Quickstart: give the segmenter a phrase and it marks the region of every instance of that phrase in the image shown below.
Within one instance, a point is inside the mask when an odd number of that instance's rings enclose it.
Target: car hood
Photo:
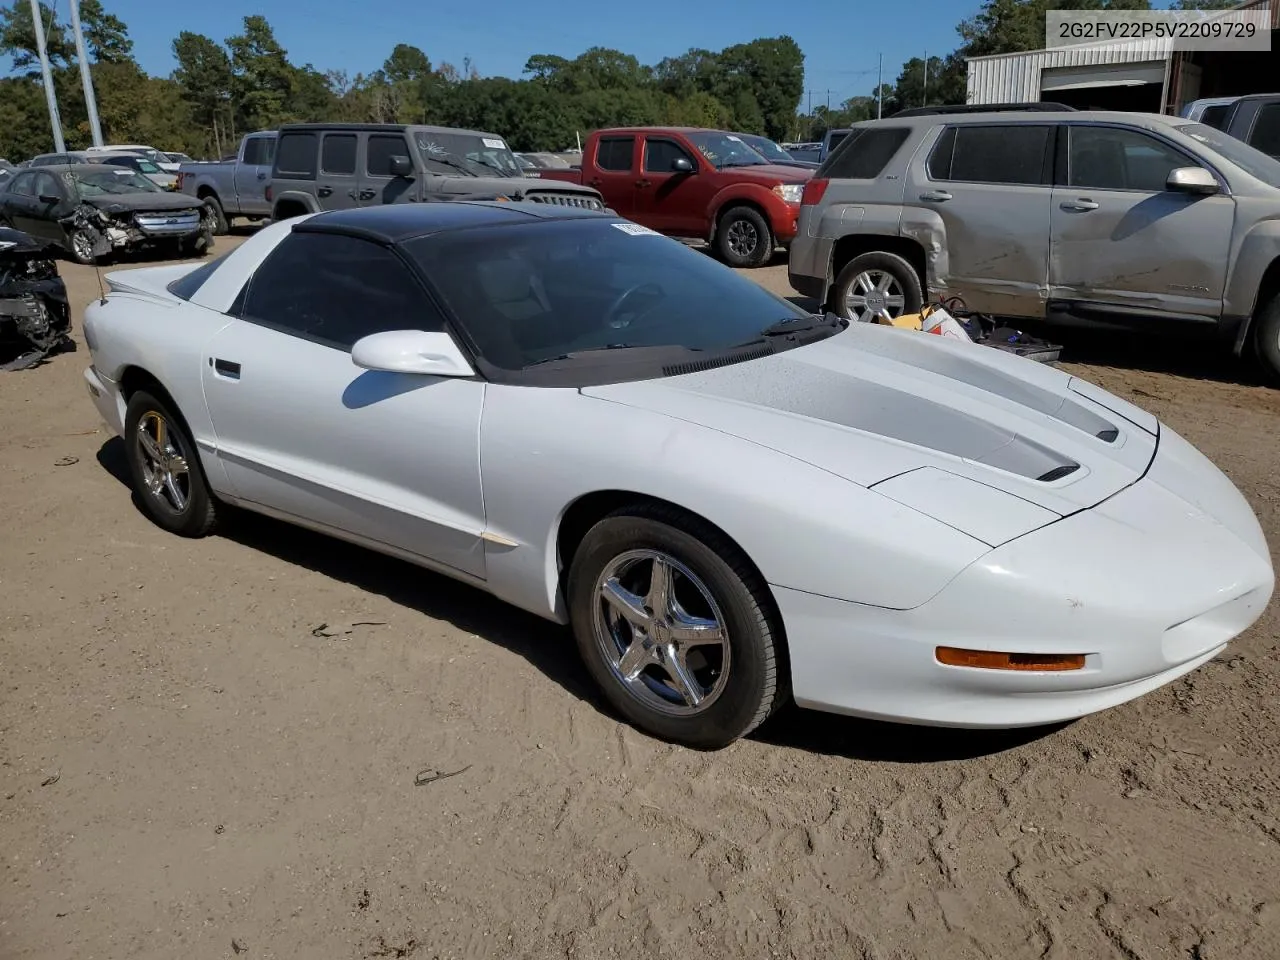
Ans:
[[[868,324],[857,324],[822,341],[760,359],[674,377],[583,388],[584,395],[654,411],[763,446],[877,492],[994,545],[1104,501],[1141,478],[1152,462],[1158,442],[1159,422],[1139,408],[1058,370],[990,348],[931,335]]]
[[[189,210],[198,207],[197,202],[190,196],[168,192],[159,193],[140,192],[136,193],[84,197],[83,201],[108,214],[127,212],[163,212]]]
[[[579,193],[596,197],[597,191],[591,188],[565,181],[549,180],[519,176],[509,177],[459,177],[437,177],[433,182],[433,189],[442,193],[481,196],[508,196],[514,199],[521,199],[531,193]]]
[[[722,168],[719,173],[728,174],[748,181],[772,184],[778,181],[789,182],[802,182],[811,178],[815,168],[813,169],[770,163],[771,164]]]

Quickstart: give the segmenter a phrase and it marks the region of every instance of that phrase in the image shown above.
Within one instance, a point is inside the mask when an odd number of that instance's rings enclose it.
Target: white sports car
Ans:
[[[1261,615],[1275,587],[1269,550],[1254,514],[1230,481],[1189,444],[1142,410],[1062,372],[997,351],[925,334],[810,315],[696,251],[615,216],[534,203],[432,203],[329,212],[273,224],[218,261],[112,273],[108,295],[86,311],[87,387],[103,418],[124,438],[136,493],[153,522],[186,537],[209,533],[224,503],[285,518],[479,585],[497,598],[572,627],[584,660],[615,709],[648,733],[691,745],[718,747],[751,731],[790,695],[802,706],[897,721],[964,727],[1032,726],[1079,717],[1138,697],[1200,666]]]

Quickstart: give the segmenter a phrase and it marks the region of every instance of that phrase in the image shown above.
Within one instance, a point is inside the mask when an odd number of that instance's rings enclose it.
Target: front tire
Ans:
[[[923,304],[923,292],[920,279],[913,266],[899,255],[882,251],[873,251],[856,256],[842,268],[831,291],[830,308],[836,315],[852,322],[861,321],[877,322],[919,312]]]
[[[68,233],[65,246],[69,256],[74,262],[83,265],[94,265],[97,259],[93,252],[95,238],[93,233],[87,228],[78,228]]]
[[[169,403],[144,390],[138,390],[130,400],[126,409],[124,438],[132,485],[139,506],[149,519],[167,531],[184,537],[203,537],[212,531],[216,522],[216,508],[194,444],[183,422]]]
[[[721,215],[716,229],[715,242],[718,255],[728,265],[740,268],[759,267],[768,262],[772,255],[775,243],[772,232],[765,217],[752,207],[738,206],[729,209]]]
[[[1262,308],[1258,315],[1254,336],[1255,351],[1264,376],[1274,386],[1280,386],[1280,294],[1277,294]]]
[[[779,661],[781,641],[769,592],[740,551],[712,527],[671,509],[640,507],[615,512],[592,527],[575,553],[569,570],[567,594],[574,633],[585,664],[613,707],[635,726],[661,739],[703,749],[723,747],[756,729],[782,701]]]

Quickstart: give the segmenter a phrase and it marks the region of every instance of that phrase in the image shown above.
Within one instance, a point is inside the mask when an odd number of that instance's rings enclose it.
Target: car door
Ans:
[[[233,165],[233,183],[238,202],[238,212],[243,214],[266,215],[271,212],[271,204],[266,198],[266,189],[270,184],[276,141],[275,137],[251,137],[246,140],[243,149],[244,155],[240,162]]]
[[[49,170],[42,170],[35,173],[33,204],[27,230],[32,236],[61,243],[65,242],[66,232],[59,222],[73,212],[76,201],[73,194],[74,181],[69,173],[57,174]]]
[[[947,259],[943,278],[947,294],[959,294],[971,310],[1001,316],[1039,316],[1043,314],[1047,277],[1053,124],[994,123],[945,125],[916,154],[908,168],[908,181],[904,194],[904,221],[936,217],[944,228]]]
[[[286,237],[263,263],[245,291],[235,319],[211,339],[202,362],[205,395],[221,461],[235,496],[301,522],[350,535],[476,577],[485,576],[481,536],[484,526],[478,439],[485,384],[479,379],[445,378],[361,370],[353,364],[349,349],[361,336],[390,329],[444,330],[442,316],[398,256],[382,245],[346,236],[299,232]]]
[[[316,185],[317,197],[325,210],[346,209],[361,206],[359,197],[360,179],[357,170],[358,133],[353,132],[328,132],[321,135],[320,162]]]
[[[36,205],[36,186],[39,173],[35,171],[26,171],[17,174],[2,196],[0,203],[0,214],[16,229],[39,237],[40,233],[33,233]]]
[[[637,182],[639,178],[639,149],[638,138],[631,134],[600,136],[596,142],[596,153],[590,166],[594,168],[594,172],[584,175],[583,183],[600,191],[606,202],[619,216],[633,220],[637,214]]]
[[[369,133],[365,140],[364,160],[359,184],[354,195],[359,206],[373,206],[391,203],[413,201],[417,195],[417,180],[413,177],[398,177],[391,173],[392,158],[396,156],[414,157],[405,134],[398,133]]]
[[[1167,190],[1168,173],[1179,167],[1204,166],[1196,158],[1170,142],[1142,130],[1107,124],[1066,124],[1061,139],[1051,215],[1050,298],[1073,312],[1112,312],[1120,320],[1136,312],[1214,321],[1221,312],[1234,216],[1234,202],[1227,194],[1205,195]]]
[[[637,181],[634,219],[655,230],[679,236],[701,236],[706,234],[706,216],[716,189],[710,178],[715,170],[696,152],[672,137],[654,134],[643,137],[641,175]],[[691,168],[688,172],[677,171],[673,165],[679,160],[687,161]]]

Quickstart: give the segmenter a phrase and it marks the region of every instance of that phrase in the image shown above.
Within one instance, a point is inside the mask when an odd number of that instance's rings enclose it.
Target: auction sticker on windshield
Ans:
[[[651,229],[635,223],[615,223],[611,225],[623,232],[634,236],[647,235],[659,236],[660,234]]]
[[[495,149],[504,149],[506,145],[501,139],[489,138],[482,138],[482,142],[486,148]]]

